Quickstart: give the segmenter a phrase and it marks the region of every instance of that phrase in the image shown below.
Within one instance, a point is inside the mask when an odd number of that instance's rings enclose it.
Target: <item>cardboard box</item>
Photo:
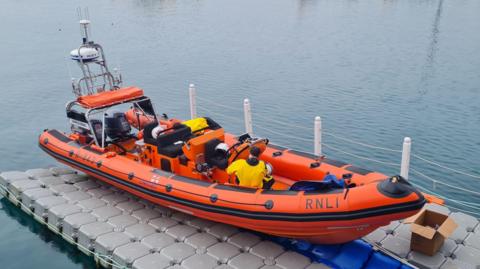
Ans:
[[[416,251],[427,255],[432,256],[440,249],[443,244],[445,239],[449,237],[454,232],[458,225],[449,216],[430,210],[424,209],[412,217],[406,219],[404,223],[411,223],[411,228],[412,234],[410,247],[412,251]]]

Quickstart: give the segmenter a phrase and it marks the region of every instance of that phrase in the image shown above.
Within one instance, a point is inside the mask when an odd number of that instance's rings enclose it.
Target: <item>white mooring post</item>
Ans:
[[[246,98],[243,103],[244,107],[244,113],[245,129],[248,134],[253,137],[253,130],[252,115],[250,102],[248,98]]]
[[[189,93],[190,107],[191,119],[195,118],[197,117],[196,102],[196,92],[195,85],[193,84],[189,84]]]
[[[321,156],[322,154],[322,139],[321,128],[322,130],[321,118],[320,116],[316,116],[314,120],[314,154],[318,156]]]
[[[401,167],[400,174],[403,178],[408,179],[409,169],[410,162],[411,146],[411,138],[409,137],[405,137],[404,139],[402,153]]]

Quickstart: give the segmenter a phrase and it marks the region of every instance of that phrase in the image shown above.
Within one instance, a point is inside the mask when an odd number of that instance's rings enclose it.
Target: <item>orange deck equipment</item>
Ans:
[[[126,101],[133,100],[141,97],[144,95],[143,90],[137,87],[127,87],[116,90],[112,91],[107,91],[91,95],[81,96],[77,98],[78,103],[84,107],[89,109],[103,107]]]

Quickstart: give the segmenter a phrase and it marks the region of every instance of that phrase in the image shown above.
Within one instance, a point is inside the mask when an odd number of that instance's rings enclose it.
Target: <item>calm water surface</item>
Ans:
[[[242,99],[251,98],[254,114],[255,132],[279,143],[302,150],[311,151],[313,117],[322,115],[324,131],[387,148],[400,149],[403,137],[412,136],[415,153],[457,169],[479,176],[480,126],[480,0],[341,1],[293,0],[232,1],[217,0],[177,1],[172,0],[142,1],[28,1],[0,0],[0,23],[2,62],[0,66],[1,95],[0,132],[0,171],[50,166],[55,163],[37,148],[37,135],[45,128],[67,129],[63,106],[72,96],[69,77],[78,76],[77,67],[68,61],[68,52],[79,45],[80,39],[75,7],[88,5],[93,23],[93,39],[104,45],[111,67],[119,67],[124,75],[125,85],[138,85],[155,101],[158,111],[182,118],[188,117],[187,84],[196,83],[199,96],[207,100],[198,100],[201,113],[215,118],[229,130],[238,133],[242,131]],[[94,264],[3,200],[0,206],[0,263],[3,268],[91,268]],[[413,158],[412,167],[436,179],[471,189],[480,189],[480,181],[436,168]],[[390,163],[399,163],[401,154],[361,147],[324,135],[324,143],[348,152]],[[360,159],[326,148],[326,155],[390,174],[398,173],[399,168]],[[479,202],[479,197],[439,187],[433,191],[455,198]],[[420,185],[432,188],[429,182],[412,174],[411,179]],[[308,129],[298,129],[291,125],[303,126]],[[215,103],[232,108],[216,107]]]

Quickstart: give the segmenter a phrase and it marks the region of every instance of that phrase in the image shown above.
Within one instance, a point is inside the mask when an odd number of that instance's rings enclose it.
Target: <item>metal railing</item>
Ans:
[[[259,118],[266,122],[290,127],[296,130],[314,134],[309,138],[285,133],[280,130],[274,130],[265,126],[254,124],[252,113],[252,104],[250,99],[243,99],[243,110],[214,102],[208,99],[197,96],[196,89],[194,84],[189,84],[190,107],[191,117],[193,118],[197,116],[197,108],[214,116],[245,126],[245,132],[253,135],[256,129],[269,134],[273,137],[280,137],[291,140],[295,140],[304,143],[313,143],[313,153],[318,156],[323,156],[323,148],[355,158],[386,166],[396,169],[402,177],[409,179],[411,173],[420,178],[425,180],[430,183],[431,188],[427,188],[411,180],[410,181],[425,192],[432,194],[448,202],[450,207],[476,216],[480,216],[480,203],[470,201],[460,200],[440,194],[436,190],[442,186],[446,188],[464,193],[480,199],[480,192],[436,179],[416,169],[409,167],[412,159],[437,167],[444,170],[474,179],[480,179],[480,174],[476,174],[462,171],[428,159],[420,155],[412,153],[412,140],[409,136],[403,139],[402,149],[389,148],[375,145],[353,139],[331,132],[322,129],[322,118],[319,116],[314,117],[313,126],[309,127],[277,120],[260,114],[255,114],[255,118]],[[350,152],[339,147],[324,143],[321,136],[326,136],[361,147],[391,153],[401,153],[401,158],[399,163],[377,159]],[[214,111],[214,107],[220,108],[223,111],[234,111],[239,114],[243,114],[243,123],[240,117],[231,116],[223,112]],[[208,108],[197,105],[196,98],[208,105]],[[474,209],[474,212],[468,209]]]

